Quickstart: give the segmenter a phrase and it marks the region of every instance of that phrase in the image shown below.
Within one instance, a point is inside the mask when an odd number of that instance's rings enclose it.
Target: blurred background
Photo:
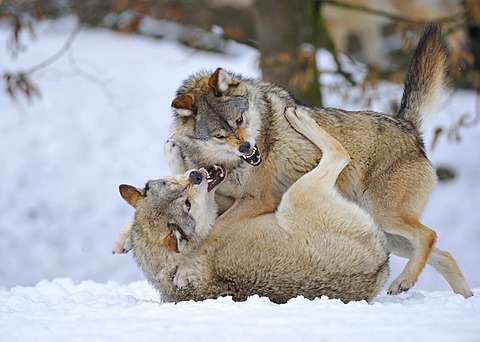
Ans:
[[[119,230],[134,214],[118,195],[118,184],[125,183],[141,186],[147,180],[169,174],[163,158],[163,142],[168,139],[171,116],[170,104],[181,81],[200,69],[214,70],[220,67],[283,85],[302,101],[310,105],[396,112],[408,63],[425,23],[434,20],[442,25],[449,54],[451,92],[445,95],[444,107],[438,118],[427,127],[425,135],[429,153],[441,180],[426,211],[424,222],[439,233],[438,246],[453,253],[472,286],[479,286],[480,216],[478,212],[480,161],[479,157],[480,83],[480,0],[350,0],[334,1],[296,0],[74,0],[10,1],[0,0],[0,198],[0,287],[35,284],[42,279],[69,277],[77,281],[91,279],[101,282],[113,280],[125,283],[144,278],[129,255],[111,255],[111,247]],[[430,290],[447,290],[449,285],[434,272],[427,268],[417,287]],[[392,256],[392,276],[398,275],[405,262]]]
[[[91,0],[86,1],[64,0],[47,0],[37,1],[20,0],[16,1],[0,1],[0,11],[3,21],[10,23],[12,31],[10,50],[15,55],[21,52],[23,46],[20,38],[23,30],[35,35],[35,21],[74,15],[82,27],[101,27],[128,34],[137,34],[163,39],[175,40],[192,48],[223,53],[226,40],[233,40],[253,47],[260,52],[259,64],[263,78],[286,86],[307,103],[321,104],[321,94],[317,80],[319,73],[314,56],[317,48],[322,47],[330,51],[337,63],[337,72],[343,75],[349,82],[354,83],[352,76],[343,71],[337,57],[339,52],[369,66],[369,71],[363,81],[364,85],[373,85],[377,79],[387,79],[400,84],[403,80],[411,51],[415,47],[419,32],[428,21],[435,20],[443,26],[449,51],[452,74],[457,86],[478,88],[478,72],[480,68],[480,2],[475,0],[406,0],[402,1],[364,0],[325,1],[305,0],[290,1],[260,0]],[[28,97],[28,74],[20,81],[17,74],[7,78],[9,92],[23,84]]]

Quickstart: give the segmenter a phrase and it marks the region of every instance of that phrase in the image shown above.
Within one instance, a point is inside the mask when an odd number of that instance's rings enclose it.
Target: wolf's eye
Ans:
[[[219,133],[218,133],[214,135],[215,138],[220,139],[225,139],[225,136]]]
[[[185,205],[188,211],[190,211],[191,208],[191,204],[189,200],[188,199],[185,201]]]
[[[145,198],[147,195],[148,190],[149,192],[150,187],[150,181],[146,183],[144,188],[143,195]]]
[[[243,115],[239,117],[236,121],[237,125],[241,125],[243,122]]]

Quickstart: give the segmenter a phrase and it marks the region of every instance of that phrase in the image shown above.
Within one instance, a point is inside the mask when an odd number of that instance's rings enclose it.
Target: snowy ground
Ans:
[[[480,197],[480,158],[480,125],[462,131],[462,143],[452,144],[443,139],[429,155],[436,166],[454,166],[458,176],[452,181],[439,184],[424,215],[424,223],[436,230],[439,236],[437,246],[450,251],[458,262],[476,295],[468,300],[453,294],[444,280],[428,266],[413,290],[398,297],[389,297],[382,294],[370,305],[364,302],[345,304],[334,300],[320,299],[312,301],[297,298],[284,305],[275,305],[264,298],[252,297],[245,303],[234,303],[228,298],[195,303],[159,304],[157,295],[145,281],[130,255],[116,256],[111,254],[111,246],[120,228],[132,215],[132,210],[118,195],[118,184],[123,183],[139,185],[168,173],[162,154],[163,143],[167,139],[170,120],[170,103],[182,79],[201,68],[214,69],[219,66],[250,76],[259,76],[256,50],[230,42],[224,55],[193,51],[172,42],[130,35],[126,36],[103,30],[82,30],[74,42],[71,52],[36,75],[34,80],[42,92],[41,98],[30,103],[21,98],[15,103],[0,91],[0,330],[3,340],[96,340],[273,340],[381,340],[480,341],[480,291],[480,214],[478,208]],[[73,27],[71,20],[42,23],[37,29],[39,39],[28,43],[26,51],[12,61],[6,48],[10,32],[5,25],[0,23],[0,72],[31,67],[59,51]],[[426,140],[431,142],[433,129],[439,125],[448,125],[465,112],[473,112],[476,104],[473,92],[461,91],[446,99],[447,107],[426,130]],[[325,95],[326,105],[356,109],[365,108],[364,102],[353,93],[345,104],[335,91]],[[401,89],[390,85],[381,85],[381,96],[399,98]],[[392,256],[392,277],[399,273],[405,262]],[[375,104],[377,110],[386,110],[388,99]],[[321,65],[328,65],[328,58],[321,56]]]
[[[312,301],[297,297],[282,305],[273,304],[267,298],[251,297],[244,303],[235,303],[229,297],[201,302],[159,303],[157,295],[144,281],[121,285],[115,282],[102,284],[86,281],[76,285],[69,279],[57,279],[52,282],[43,281],[34,287],[17,287],[7,291],[0,291],[0,329],[3,341],[24,341],[28,340],[43,341],[251,341],[442,341],[479,341],[480,291],[475,291],[475,297],[468,300],[452,293],[415,291],[396,297],[381,295],[372,305],[365,302],[353,302],[346,305],[339,300],[317,299]]]

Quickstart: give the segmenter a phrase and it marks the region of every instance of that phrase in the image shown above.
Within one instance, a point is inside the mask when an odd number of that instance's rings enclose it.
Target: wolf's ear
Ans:
[[[173,231],[171,231],[164,239],[163,241],[166,247],[170,250],[177,253],[181,253],[180,252],[177,245],[177,239]]]
[[[177,243],[177,250],[178,252],[182,252],[184,249],[186,245],[187,240],[188,241],[186,237],[182,236],[182,234],[177,230],[175,230],[175,234]]]
[[[231,87],[237,87],[240,83],[236,80],[222,68],[217,68],[215,72],[211,76],[208,82],[209,87],[214,90],[216,96],[220,96]]]
[[[188,95],[183,95],[178,97],[173,100],[171,105],[174,109],[177,114],[181,116],[186,117],[193,115],[196,111],[196,107],[194,103],[194,99],[193,95],[187,94]]]
[[[143,192],[142,191],[142,190],[136,188],[130,185],[122,184],[119,187],[119,191],[123,199],[128,203],[135,208],[136,208],[138,201],[141,197]]]

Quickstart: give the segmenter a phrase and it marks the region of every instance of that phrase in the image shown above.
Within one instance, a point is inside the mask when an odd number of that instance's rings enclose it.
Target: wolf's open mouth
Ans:
[[[249,154],[241,156],[243,160],[250,164],[254,166],[257,166],[261,164],[262,160],[262,158],[259,150],[256,145],[255,145],[251,152]]]
[[[209,192],[212,190],[223,181],[226,177],[227,173],[227,169],[222,165],[212,165],[214,166],[207,168],[209,169],[201,168],[199,171],[206,177],[207,183],[207,191]]]

